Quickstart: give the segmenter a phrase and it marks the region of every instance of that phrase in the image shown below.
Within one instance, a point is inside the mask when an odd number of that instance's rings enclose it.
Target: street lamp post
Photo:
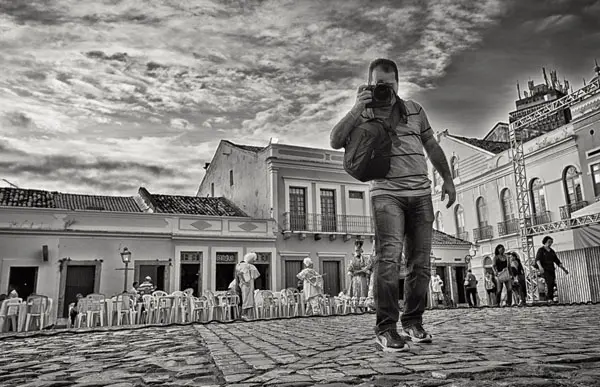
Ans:
[[[131,253],[128,249],[127,247],[124,247],[122,251],[120,253],[122,261],[125,265],[124,274],[124,292],[127,292],[127,278],[128,266],[131,260]]]

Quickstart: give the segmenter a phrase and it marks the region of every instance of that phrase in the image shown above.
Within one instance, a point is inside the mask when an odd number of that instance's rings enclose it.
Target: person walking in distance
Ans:
[[[475,276],[469,268],[465,281],[465,292],[469,307],[477,307],[477,284],[478,282]]]
[[[496,303],[496,291],[497,285],[496,287],[496,282],[491,272],[487,271],[485,275],[484,282],[485,287],[488,299],[488,306],[494,306]]]
[[[392,142],[391,150],[387,155],[391,165],[385,177],[370,180],[370,192],[375,228],[377,264],[375,286],[376,324],[375,331],[377,344],[384,351],[405,351],[409,349],[408,341],[421,342],[432,342],[432,336],[423,328],[423,314],[426,307],[430,276],[430,255],[432,242],[434,214],[425,152],[443,179],[441,198],[449,197],[447,209],[455,203],[456,195],[453,179],[444,153],[437,141],[424,109],[418,103],[411,100],[402,100],[398,95],[398,67],[393,60],[379,58],[370,63],[368,70],[368,82],[390,89],[390,106],[372,108],[365,106],[373,101],[373,92],[364,85],[358,88],[355,105],[332,129],[329,142],[333,149],[340,149],[348,143],[352,131],[369,120],[376,119],[386,120],[401,115],[398,123],[386,131]],[[404,311],[401,317],[398,301],[400,283],[398,267],[405,242],[406,246],[407,276],[404,283]],[[397,329],[397,324],[400,319],[402,327],[402,336]]]
[[[513,276],[514,280],[513,285],[514,293],[518,300],[517,301],[518,305],[522,306],[525,305],[527,298],[526,284],[525,273],[524,268],[519,257],[517,253],[513,251],[508,254],[511,256],[511,272]]]
[[[498,286],[496,296],[497,296],[496,301],[498,306],[501,306],[503,286],[506,287],[506,306],[512,306],[512,276],[510,272],[510,257],[505,254],[505,250],[504,245],[500,244],[495,247],[495,255],[493,259],[492,268],[497,279]]]
[[[553,239],[549,236],[545,236],[542,241],[543,245],[542,247],[538,249],[536,256],[536,263],[540,274],[544,279],[546,283],[546,297],[549,303],[552,303],[554,299],[554,290],[556,283],[556,279],[555,264],[567,274],[569,274],[568,270],[563,265],[557,256],[555,251],[551,247],[553,243]]]
[[[430,280],[432,294],[433,302],[432,308],[437,307],[441,304],[443,304],[444,299],[443,290],[444,283],[439,274],[436,274],[431,277],[431,282]]]

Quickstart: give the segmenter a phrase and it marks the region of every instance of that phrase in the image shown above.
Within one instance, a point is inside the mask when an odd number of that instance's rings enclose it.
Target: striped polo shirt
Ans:
[[[390,170],[385,178],[370,181],[370,191],[371,197],[384,194],[389,194],[400,197],[406,197],[423,196],[431,193],[431,182],[428,177],[428,170],[423,144],[434,136],[424,109],[417,103],[411,100],[404,100],[407,112],[407,123],[400,122],[395,129],[396,137],[393,142],[390,163]],[[390,113],[391,109],[368,109],[362,114],[363,119],[367,117],[388,117]]]

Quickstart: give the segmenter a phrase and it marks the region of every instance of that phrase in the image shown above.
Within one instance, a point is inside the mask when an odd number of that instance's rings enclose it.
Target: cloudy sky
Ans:
[[[514,109],[517,80],[524,90],[529,79],[542,83],[541,67],[557,70],[559,79],[567,78],[575,89],[591,78],[594,58],[600,58],[600,0],[326,0],[0,0],[0,177],[22,187],[78,193],[133,195],[142,184],[154,193],[194,195],[203,176],[203,164],[210,160],[220,139],[251,145],[266,145],[271,137],[280,138],[280,142],[327,148],[330,128],[353,105],[356,87],[364,81],[369,60],[381,56],[395,59],[400,67],[400,95],[422,103],[436,131],[446,130],[462,136],[483,137],[497,121],[507,121],[508,112]]]

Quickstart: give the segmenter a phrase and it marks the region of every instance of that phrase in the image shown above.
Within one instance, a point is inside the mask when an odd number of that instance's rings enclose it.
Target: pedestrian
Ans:
[[[433,301],[432,307],[437,307],[441,304],[443,304],[445,299],[444,297],[443,290],[444,283],[439,274],[434,274],[436,275],[431,276],[431,289]]]
[[[477,286],[478,282],[475,276],[469,268],[465,281],[465,292],[469,307],[477,307]]]
[[[76,301],[73,305],[73,306],[70,310],[69,315],[71,322],[71,326],[75,326],[75,320],[78,314],[79,314],[80,300],[83,299],[83,295],[81,293],[77,293],[76,296]]]
[[[496,303],[497,296],[496,295],[496,291],[497,287],[495,278],[493,277],[493,273],[488,271],[487,271],[485,275],[484,282],[488,300],[488,305],[493,307]]]
[[[370,63],[368,71],[368,85],[372,87],[359,86],[354,106],[331,131],[330,144],[335,150],[345,147],[353,137],[351,132],[360,127],[370,127],[378,122],[387,122],[386,138],[391,140],[389,152],[385,149],[382,159],[389,161],[389,171],[385,171],[386,165],[381,165],[384,177],[370,180],[370,193],[373,211],[378,262],[375,285],[376,323],[375,331],[377,344],[384,351],[405,351],[409,349],[407,341],[422,342],[432,342],[432,336],[423,328],[423,314],[427,304],[434,215],[426,155],[444,180],[441,191],[442,202],[449,195],[446,207],[450,208],[457,198],[451,172],[443,150],[438,144],[424,109],[416,102],[409,100],[404,101],[398,95],[398,67],[393,60],[379,58]],[[408,272],[405,281],[405,296],[404,311],[400,318],[400,307],[398,301],[400,281],[398,266],[405,243]],[[385,106],[372,108],[366,106],[373,101],[372,85],[377,85],[387,96]],[[398,333],[397,324],[400,319],[402,326],[402,336]]]
[[[303,260],[305,268],[301,272],[297,274],[297,278],[303,281],[303,287],[305,298],[307,305],[311,307],[312,313],[316,314],[320,313],[320,307],[317,296],[323,294],[323,276],[318,273],[313,267],[314,265],[311,259],[308,257]]]
[[[145,295],[151,295],[156,289],[152,282],[152,278],[150,276],[146,276],[143,282],[138,287],[136,290],[140,298]]]
[[[568,271],[563,265],[557,256],[555,251],[551,247],[553,243],[553,239],[549,236],[545,236],[542,241],[543,245],[538,251],[536,255],[536,264],[540,275],[545,279],[547,292],[546,297],[549,303],[554,302],[554,293],[556,282],[556,278],[555,265],[562,269],[566,274],[570,274]]]
[[[497,294],[497,305],[501,306],[503,288],[506,287],[506,306],[512,306],[512,276],[510,272],[510,257],[505,254],[505,250],[504,245],[500,244],[495,247],[495,255],[492,264],[492,268],[497,279],[498,286],[496,296]]]
[[[348,268],[348,273],[351,279],[350,292],[350,297],[365,298],[368,296],[369,263],[363,254],[363,248],[362,250],[363,241],[357,241],[355,244],[355,249],[354,256]]]
[[[525,274],[524,268],[519,257],[517,253],[514,251],[508,254],[511,256],[511,273],[513,277],[513,292],[515,299],[516,297],[515,303],[520,306],[524,305],[527,299],[527,292]]]
[[[137,290],[139,283],[136,281],[134,281],[131,287],[128,292],[130,294],[136,299],[134,300],[138,300],[138,290]]]
[[[254,294],[255,288],[254,280],[260,277],[260,273],[253,263],[257,258],[256,253],[250,252],[245,255],[242,262],[237,264],[235,270],[235,277],[240,288],[242,305],[241,319],[248,320],[254,318],[255,300]]]

